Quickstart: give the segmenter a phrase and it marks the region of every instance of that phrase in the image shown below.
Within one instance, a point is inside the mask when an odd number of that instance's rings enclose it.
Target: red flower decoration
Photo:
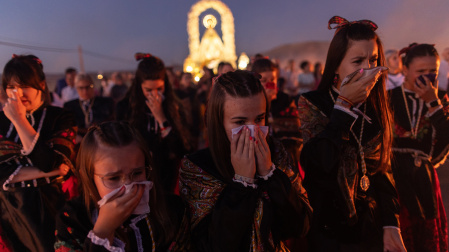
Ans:
[[[68,135],[68,133],[67,132],[63,132],[61,135],[64,137],[67,137]]]
[[[73,228],[69,227],[67,229],[70,234],[72,234],[72,229]]]

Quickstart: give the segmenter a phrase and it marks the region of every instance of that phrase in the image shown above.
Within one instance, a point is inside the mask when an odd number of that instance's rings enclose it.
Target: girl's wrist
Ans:
[[[266,180],[270,177],[271,177],[275,169],[276,168],[274,164],[272,162],[271,166],[267,167],[269,168],[263,171],[264,172],[259,172],[258,176],[256,177]]]
[[[96,224],[92,230],[92,231],[96,236],[103,239],[107,239],[111,242],[113,241],[114,235],[114,231],[110,232],[111,231],[107,229],[103,230],[102,228],[97,227],[97,225]]]
[[[17,126],[24,125],[26,123],[28,123],[29,125],[28,119],[27,121],[26,116],[22,115],[24,116],[19,115],[18,116],[11,118],[10,119],[13,124],[17,127]]]
[[[160,126],[161,126],[166,122],[168,121],[166,117],[164,116],[166,115],[157,116],[155,115],[157,121]]]

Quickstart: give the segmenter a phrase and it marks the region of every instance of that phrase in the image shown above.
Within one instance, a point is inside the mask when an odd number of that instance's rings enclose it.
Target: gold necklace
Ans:
[[[401,86],[401,89],[403,97],[409,122],[412,136],[412,139],[416,139],[417,137],[419,124],[421,119],[422,109],[423,111],[423,105],[421,99],[419,101],[419,111],[417,116],[416,125],[413,125],[409,109],[407,100],[405,94],[404,88],[402,84]]]
[[[352,128],[350,130],[355,139],[358,144],[359,153],[361,160],[362,176],[360,179],[360,186],[363,191],[367,191],[370,185],[370,183],[369,179],[366,175],[366,165],[362,143],[363,130],[364,130],[365,117],[362,117],[362,122],[361,127],[359,139],[353,131]],[[329,93],[333,102],[335,103],[335,100],[330,90],[329,89]],[[363,112],[366,116],[366,103],[364,103],[364,112]]]

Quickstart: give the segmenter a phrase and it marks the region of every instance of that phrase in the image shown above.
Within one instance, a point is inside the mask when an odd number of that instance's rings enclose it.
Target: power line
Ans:
[[[0,41],[0,44],[3,45],[21,48],[28,49],[38,50],[42,51],[57,52],[64,52],[68,53],[72,52],[76,52],[76,49],[70,49],[58,48],[54,48],[38,46],[27,45],[15,43]]]
[[[2,45],[21,48],[28,49],[43,51],[51,52],[66,53],[76,53],[79,51],[76,49],[60,48],[50,47],[36,46],[23,44],[15,43],[10,42],[0,41],[0,45]],[[102,54],[86,50],[83,50],[83,54],[85,54],[93,57],[100,58],[106,60],[110,60],[129,63],[134,62],[133,60],[125,59]]]

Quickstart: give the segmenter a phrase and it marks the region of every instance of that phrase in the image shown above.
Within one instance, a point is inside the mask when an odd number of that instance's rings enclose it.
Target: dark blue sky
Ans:
[[[135,52],[149,52],[162,58],[167,65],[181,64],[188,53],[188,36],[186,30],[187,13],[196,1],[190,0],[135,0],[131,1],[105,0],[52,1],[48,0],[30,1],[8,1],[4,0],[0,6],[0,67],[2,68],[13,54],[32,53],[41,58],[47,73],[62,73],[67,66],[79,67],[79,58],[75,50],[80,45],[91,54],[84,54],[86,71],[100,71],[124,69],[132,70],[137,66],[133,58]],[[313,40],[330,40],[334,32],[327,30],[327,22],[333,15],[339,15],[350,20],[371,19],[379,25],[378,31],[386,48],[402,47],[412,42],[420,42],[435,43],[439,51],[449,46],[449,1],[444,0],[274,0],[223,0],[233,12],[235,23],[236,50],[238,55],[243,51],[250,55],[284,44]],[[48,48],[69,49],[75,51],[61,52],[48,52],[40,50],[20,48],[4,45],[5,42],[9,43],[30,45]],[[110,59],[95,56],[91,53],[108,55]]]

